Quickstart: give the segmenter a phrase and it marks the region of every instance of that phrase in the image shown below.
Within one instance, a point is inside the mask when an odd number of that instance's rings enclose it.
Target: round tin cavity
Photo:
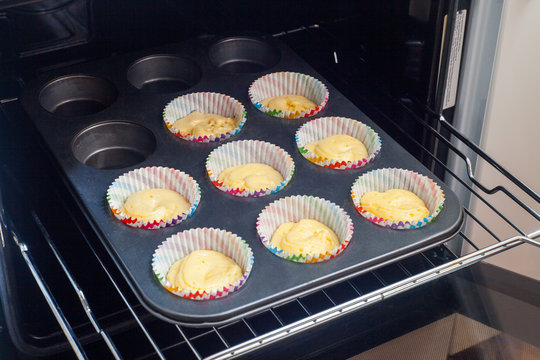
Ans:
[[[264,41],[258,39],[246,37],[230,37],[222,40],[213,45],[209,51],[209,56],[213,65],[223,70],[234,73],[254,73],[268,70],[278,63],[280,59],[280,53],[278,49]]]
[[[114,169],[128,167],[139,163],[145,160],[155,150],[156,142],[154,135],[150,130],[140,125],[128,122],[120,121],[111,121],[97,124],[90,126],[77,135],[72,142],[72,152],[76,159],[82,163],[89,166],[100,169]]]
[[[201,71],[199,67],[190,60],[184,58],[171,55],[151,55],[138,60],[130,66],[127,72],[127,79],[136,89],[159,93],[163,93],[176,92],[188,89],[197,83],[201,77]]]
[[[60,116],[67,117],[82,116],[96,113],[108,107],[116,100],[118,93],[115,85],[111,82],[102,78],[85,75],[69,75],[53,80],[43,87],[39,95],[39,102],[42,107],[49,112]]]

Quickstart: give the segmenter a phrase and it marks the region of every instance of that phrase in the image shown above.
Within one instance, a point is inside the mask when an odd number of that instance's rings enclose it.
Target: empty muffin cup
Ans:
[[[353,224],[349,215],[340,207],[334,203],[322,198],[304,195],[297,195],[279,199],[265,207],[258,216],[256,228],[261,241],[266,248],[275,255],[287,260],[298,262],[311,263],[326,261],[332,259],[343,251],[348,245],[352,238],[353,232]],[[340,245],[330,251],[324,253],[314,254],[302,254],[290,253],[272,245],[271,240],[274,233],[280,225],[289,222],[298,222],[303,219],[308,219],[315,220],[327,226],[337,235]]]
[[[278,63],[280,59],[280,53],[278,49],[263,40],[249,37],[232,37],[221,40],[213,45],[212,45],[209,51],[209,57],[213,65],[224,71],[235,73],[252,73],[264,71],[269,69]]]
[[[373,162],[381,150],[381,140],[378,134],[370,127],[356,120],[342,117],[324,117],[312,120],[301,126],[297,131],[295,136],[298,149],[301,154],[309,161],[317,165],[333,169],[343,170],[359,168],[369,163]],[[307,150],[306,145],[312,142],[319,141],[333,135],[348,135],[358,140],[363,143],[367,150],[368,154],[366,158],[350,161],[344,161],[328,159],[320,155]]]
[[[254,81],[250,86],[248,92],[251,101],[257,109],[269,115],[282,118],[294,119],[312,116],[320,112],[326,105],[328,101],[329,93],[325,85],[320,81],[311,76],[305,74],[293,72],[278,72],[266,75]],[[284,95],[301,95],[312,101],[316,106],[305,110],[286,111],[269,108],[263,105],[262,101],[269,98]]]
[[[237,134],[242,128],[246,121],[246,112],[244,107],[240,102],[233,98],[223,94],[208,92],[200,92],[187,94],[176,98],[167,104],[163,112],[163,118],[168,129],[175,135],[180,138],[188,141],[205,143],[219,141],[227,139]],[[196,111],[206,114],[210,113],[220,115],[234,120],[236,127],[232,130],[221,134],[213,135],[193,135],[188,132],[184,133],[172,125],[177,121]]]
[[[139,59],[130,66],[127,72],[127,78],[131,85],[140,90],[161,93],[175,92],[185,90],[195,85],[201,79],[201,70],[195,63],[188,59],[168,54],[162,54],[160,55],[152,55]]]
[[[122,121],[111,121],[95,124],[85,129],[76,136],[72,143],[72,151],[75,158],[82,163],[89,166],[100,169],[114,169],[128,167],[139,163],[145,160],[148,156],[154,152],[156,145],[156,141],[152,132],[145,127],[134,123]]]
[[[41,90],[39,94],[39,102],[42,107],[49,112],[62,117],[72,117],[90,115],[101,111],[110,106],[116,100],[118,93],[116,88],[113,83],[108,80],[102,78],[86,75],[69,75],[54,80],[45,85]]]
[[[258,140],[243,140],[232,142],[222,145],[211,152],[208,157],[206,163],[206,168],[210,181],[219,189],[232,195],[244,197],[256,197],[268,195],[277,192],[287,185],[293,176],[295,167],[291,156],[283,149],[273,144]],[[268,165],[279,172],[282,176],[284,180],[277,185],[269,188],[257,189],[253,189],[237,188],[229,186],[220,181],[219,176],[225,169],[236,166],[250,163],[260,163]]]
[[[352,186],[351,191],[351,196],[355,207],[362,216],[377,225],[394,229],[415,229],[427,225],[437,217],[442,210],[445,198],[443,191],[433,180],[428,177],[409,170],[394,168],[385,168],[370,171],[358,177]],[[419,221],[404,221],[384,219],[373,214],[363,208],[360,202],[363,195],[367,192],[373,191],[384,192],[393,189],[400,189],[410,191],[420,198],[425,203],[430,215]]]
[[[236,291],[245,283],[249,276],[254,263],[254,258],[252,250],[246,242],[240,237],[228,231],[212,228],[193,228],[173,235],[169,237],[155,250],[152,260],[152,268],[155,275],[159,282],[169,291],[178,296],[193,300],[211,300],[226,296]],[[242,276],[235,282],[225,287],[201,290],[189,289],[182,289],[170,283],[166,278],[170,268],[175,262],[183,258],[196,250],[212,250],[217,251],[227,256],[235,261],[243,271]]]
[[[201,197],[201,193],[199,185],[192,177],[187,174],[175,169],[163,167],[147,167],[130,171],[117,178],[110,186],[107,191],[107,200],[110,208],[114,216],[119,220],[125,224],[133,227],[145,229],[156,229],[175,225],[183,221],[192,216],[200,201]],[[188,201],[191,206],[187,211],[182,214],[170,218],[166,218],[158,220],[144,220],[129,216],[123,210],[124,203],[130,195],[139,191],[148,189],[167,189],[172,190],[180,194]]]

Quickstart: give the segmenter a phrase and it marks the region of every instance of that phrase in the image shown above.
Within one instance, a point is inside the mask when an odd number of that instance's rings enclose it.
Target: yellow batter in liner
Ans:
[[[284,181],[282,174],[270,166],[265,164],[257,163],[249,163],[227,168],[218,175],[218,180],[227,186],[229,186],[235,189],[258,190],[272,188]]]
[[[299,254],[310,255],[323,254],[331,251],[335,249],[340,245],[339,240],[335,232],[321,222],[311,219],[303,219],[298,222],[288,222],[280,225],[273,234],[271,240],[271,245],[287,252],[290,254],[301,255]]]
[[[324,158],[330,160],[341,161],[345,161],[349,162],[362,160],[369,156],[367,149],[361,141],[348,135],[333,135],[318,141],[308,143],[305,147],[307,150]]]
[[[243,272],[239,265],[232,259],[217,251],[211,250],[195,250],[188,255],[174,263],[170,268],[167,274],[166,279],[174,286],[189,291],[193,290],[206,291],[227,287],[242,277]]]
[[[430,215],[430,213],[425,204],[417,195],[409,191],[401,189],[393,189],[382,193],[374,191],[365,193],[360,200],[360,205],[367,211],[378,217],[388,220],[403,221],[410,221],[409,222],[422,220]]]
[[[174,128],[178,129],[183,136],[193,135],[194,136],[217,136],[234,130],[237,126],[235,120],[218,114],[210,113],[202,113],[198,111],[194,111],[188,115],[175,121],[173,125]]]
[[[296,112],[302,112],[311,109],[315,108],[317,105],[312,101],[305,97],[301,95],[292,95],[288,94],[286,95],[276,96],[267,98],[261,101],[261,104],[270,109],[276,110]]]
[[[126,200],[121,210],[127,215],[142,221],[157,221],[171,219],[186,212],[191,208],[191,204],[178,192],[168,189],[163,189],[156,188],[152,189],[147,189],[136,192],[130,195]]]

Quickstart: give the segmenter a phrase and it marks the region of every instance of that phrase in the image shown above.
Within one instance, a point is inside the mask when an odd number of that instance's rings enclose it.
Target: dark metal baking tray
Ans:
[[[202,38],[164,47],[72,66],[47,73],[27,85],[22,99],[25,109],[54,156],[80,206],[142,304],[155,315],[166,320],[196,326],[224,324],[355,275],[447,241],[457,233],[463,221],[462,209],[454,193],[315,71],[302,59],[281,42],[270,37],[265,40],[271,48],[261,47],[248,41],[230,42],[235,46],[220,51],[216,61],[215,50],[209,50],[218,38]],[[282,190],[272,195],[258,198],[241,198],[224,193],[213,186],[207,178],[204,165],[209,152],[224,142],[208,144],[192,143],[176,138],[164,125],[161,112],[170,100],[182,94],[200,91],[220,92],[233,97],[243,103],[247,111],[247,122],[238,135],[228,140],[257,139],[271,142],[285,149],[294,159],[296,170],[291,182]],[[271,117],[257,110],[248,99],[248,87],[258,76],[277,71],[296,71],[314,76],[327,85],[330,95],[327,107],[316,116],[342,116],[356,119],[374,128],[382,138],[382,151],[374,162],[360,169],[340,171],[319,167],[304,159],[296,148],[294,134],[298,127],[310,119],[289,120]],[[243,237],[253,249],[255,261],[253,270],[246,284],[230,296],[212,301],[192,301],[175,296],[162,287],[152,273],[151,258],[156,247],[170,235],[194,227],[215,227],[229,230]],[[341,206],[353,218],[354,234],[351,243],[343,253],[330,261],[314,264],[303,264],[284,260],[272,254],[260,243],[255,228],[256,218],[264,207],[279,198],[295,194],[308,194],[325,198]],[[108,208],[105,197],[107,188],[117,177],[130,170],[148,166],[166,166],[184,171],[196,179],[202,190],[201,201],[193,216],[179,225],[157,230],[147,230],[132,228],[115,219]],[[384,167],[396,167],[410,169],[431,177],[440,185],[446,195],[444,208],[437,218],[427,226],[415,230],[401,231],[378,227],[357,214],[350,197],[350,186],[358,176],[370,170]],[[141,58],[153,59],[156,54],[181,56],[184,60],[175,62],[192,67],[187,79],[175,78],[175,73],[163,75],[164,69],[152,74],[152,68],[127,76],[129,67]],[[44,86],[57,78],[73,74],[88,76],[98,77],[109,81],[90,81],[91,95],[80,93],[80,83],[40,93]],[[252,63],[228,63],[226,58],[243,59],[251,53],[264,52],[274,47],[275,51],[270,64],[260,64],[260,57]],[[113,146],[116,140],[122,144],[107,162],[100,163],[99,155],[84,148],[91,146]],[[92,125],[97,129],[95,140],[88,133],[76,140],[77,135]],[[82,100],[80,105],[63,103],[62,96]],[[41,100],[52,111],[59,106],[64,108],[55,115],[39,105]],[[157,67],[167,67],[167,57],[158,56]],[[119,168],[101,169],[85,165],[81,161],[97,166],[127,166]],[[120,125],[94,126],[108,121],[123,121]],[[266,65],[266,70],[249,73],[231,72],[241,70],[260,70]],[[255,47],[249,51],[239,51],[244,45]],[[133,142],[131,134],[142,140]],[[104,84],[103,91],[94,91]],[[168,82],[159,83],[160,76]],[[98,104],[92,104],[94,95]]]

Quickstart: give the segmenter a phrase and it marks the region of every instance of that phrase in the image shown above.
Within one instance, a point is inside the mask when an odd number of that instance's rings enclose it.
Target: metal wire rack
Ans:
[[[35,263],[31,245],[7,227],[6,220],[0,217],[0,232],[2,243],[14,241],[47,302],[76,357],[80,359],[91,358],[96,349],[107,349],[113,358],[164,359],[170,358],[223,359],[238,357],[357,311],[471,265],[525,243],[540,247],[540,242],[534,240],[540,236],[540,230],[527,234],[491,203],[490,194],[502,192],[523,209],[534,219],[540,220],[538,213],[504,186],[486,187],[475,178],[471,160],[455,144],[460,142],[490,164],[506,179],[522,189],[533,201],[540,202],[540,197],[455,129],[442,117],[435,118],[438,124],[454,136],[454,143],[421,118],[405,103],[397,101],[406,117],[420,124],[451,152],[461,158],[467,170],[467,178],[461,178],[440,159],[400,127],[399,123],[389,118],[385,119],[401,130],[408,140],[428,154],[429,159],[444,169],[445,179],[454,179],[457,184],[489,208],[493,216],[508,224],[515,232],[514,236],[504,238],[489,228],[472,209],[465,207],[465,224],[477,224],[483,231],[482,235],[490,240],[490,245],[480,248],[464,227],[457,236],[444,245],[388,264],[371,271],[265,311],[221,327],[193,328],[166,323],[148,314],[126,291],[122,283],[123,279],[114,276],[94,247],[91,241],[86,241],[91,254],[97,259],[106,278],[115,290],[107,296],[120,298],[124,305],[124,309],[135,325],[120,333],[110,333],[95,315],[85,293],[66,264],[63,257],[36,212],[32,216],[76,295],[97,337],[91,342],[82,342],[59,305]],[[461,243],[468,243],[472,251],[467,254],[457,254],[449,249],[461,248]]]
[[[129,348],[121,342],[115,343],[115,337],[108,334],[93,315],[91,305],[86,301],[84,290],[80,288],[41,222],[37,214],[33,214],[34,220],[42,230],[49,245],[63,269],[95,331],[115,358],[174,358],[176,354],[191,353],[195,359],[224,359],[239,356],[346,315],[475,263],[524,243],[540,246],[540,242],[533,240],[540,236],[540,230],[527,234],[514,225],[480,193],[489,191],[476,190],[464,180],[459,178],[433,155],[433,160],[444,166],[447,174],[454,177],[476,197],[490,207],[493,213],[515,229],[518,235],[504,240],[494,233],[469,209],[465,208],[466,222],[473,222],[481,226],[494,244],[480,249],[463,230],[452,241],[466,241],[475,251],[460,257],[444,246],[409,257],[330,287],[268,310],[262,313],[225,326],[197,329],[170,324],[151,318],[142,319],[140,306],[129,301],[98,256],[94,253],[117,292],[115,296],[121,297],[138,327],[131,329]],[[16,233],[7,234],[4,226],[2,233],[2,242],[14,240],[19,249],[77,357],[83,359],[89,356],[62,311],[33,261],[32,250]],[[467,162],[467,158],[448,142],[450,147]],[[537,216],[532,209],[527,208],[533,218]],[[470,168],[469,179],[474,180],[474,174]],[[496,164],[492,159],[485,155],[490,163]],[[144,341],[133,341],[133,337]],[[428,129],[433,130],[429,125],[425,125]],[[531,193],[533,198],[538,195]],[[140,344],[133,348],[134,343]]]

